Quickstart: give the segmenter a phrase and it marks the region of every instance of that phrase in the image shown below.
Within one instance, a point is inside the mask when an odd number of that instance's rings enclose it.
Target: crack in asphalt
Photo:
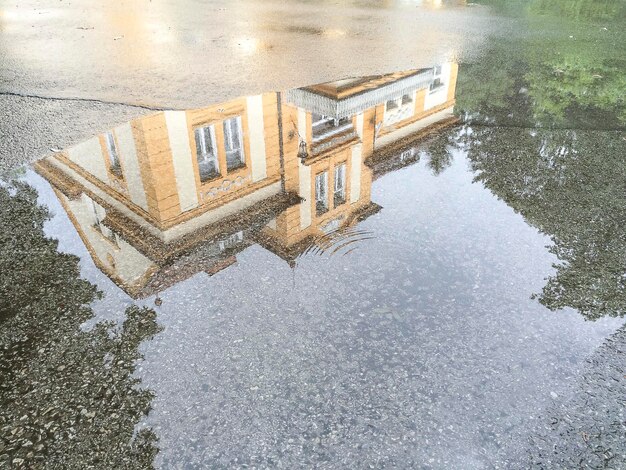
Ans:
[[[119,105],[157,111],[176,110],[176,108],[156,106],[129,103],[103,100],[94,98],[66,97],[57,97],[23,93],[6,91],[0,91],[0,96],[12,96],[45,100],[58,101],[71,101],[95,103],[111,105]]]
[[[468,121],[466,122],[460,122],[461,125],[473,127],[477,128],[481,127],[495,129],[500,128],[509,129],[526,129],[552,131],[586,131],[609,132],[622,132],[626,131],[626,127],[606,127],[602,128],[590,127],[550,127],[537,125],[537,126],[524,125],[506,124],[493,124]]]
[[[6,91],[0,91],[0,96],[10,96],[55,101],[60,101],[96,103],[100,104],[124,106],[156,111],[162,111],[171,110],[173,111],[186,110],[181,108],[129,103],[117,101],[111,101],[94,98],[66,97],[58,97]],[[626,128],[622,126],[597,128],[591,127],[587,128],[575,127],[549,127],[525,125],[507,124],[497,123],[499,124],[493,124],[481,122],[473,122],[471,120],[464,122],[460,122],[461,125],[476,127],[497,128],[534,129],[560,131],[589,131],[612,132],[625,132]]]

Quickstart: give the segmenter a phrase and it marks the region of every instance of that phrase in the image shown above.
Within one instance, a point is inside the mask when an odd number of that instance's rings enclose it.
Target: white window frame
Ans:
[[[315,120],[315,114],[312,115],[312,139],[313,143],[323,140],[352,128],[352,118],[348,117],[340,119],[323,115],[320,114],[318,119]],[[333,122],[333,127],[320,134],[316,134],[317,130],[316,128],[328,123]],[[347,121],[340,125],[342,119]]]
[[[444,86],[442,79],[443,68],[442,65],[436,65],[433,69],[433,79],[429,86],[429,93],[435,93],[443,88]]]
[[[328,197],[328,171],[324,171],[315,175],[315,200],[316,214],[321,215],[329,210]],[[321,204],[322,208],[321,210],[319,206]]]
[[[401,163],[414,157],[416,153],[416,148],[412,147],[401,152],[399,158]]]
[[[344,204],[346,201],[346,163],[342,163],[334,167],[334,185],[333,202],[335,207]],[[341,202],[337,203],[337,199],[338,195],[340,197],[340,201]]]
[[[201,182],[208,181],[220,175],[219,162],[216,143],[215,130],[213,125],[208,125],[195,128],[194,131],[194,137],[196,145],[196,159],[198,166],[198,170]],[[202,163],[210,162],[213,161],[216,169],[215,174],[203,177],[202,172],[200,167]],[[208,128],[211,149],[209,150],[206,139],[207,135],[205,131]],[[200,153],[198,151],[200,147]]]
[[[92,226],[99,234],[111,243],[116,247],[119,247],[117,235],[114,231],[107,227],[102,223],[104,219],[99,215],[99,210],[104,210],[101,206],[96,203],[92,198],[88,198],[91,203],[91,207],[94,217],[95,221]],[[105,215],[106,218],[106,212]]]
[[[242,125],[241,116],[235,116],[223,121],[224,140],[224,144],[226,155],[227,167],[227,171],[235,170],[245,165],[245,160],[243,138]],[[229,164],[229,155],[236,152],[239,152],[239,159],[237,163],[231,166]],[[231,123],[234,119],[235,123],[235,131],[238,135],[239,147],[234,147],[235,140]]]
[[[116,141],[115,142],[115,137],[112,131],[108,131],[104,133],[104,138],[106,146],[109,163],[109,168],[112,173],[120,178],[123,178],[123,174],[121,165],[121,161],[119,156],[119,152]]]
[[[238,231],[224,239],[219,241],[219,251],[222,252],[239,244],[244,241],[244,236],[243,231]]]
[[[390,99],[386,101],[385,106],[385,111],[392,111],[398,109],[400,106],[399,99],[397,98],[393,98],[395,99]]]

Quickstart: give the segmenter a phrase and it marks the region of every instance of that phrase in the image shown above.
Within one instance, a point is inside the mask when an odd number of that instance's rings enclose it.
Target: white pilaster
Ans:
[[[247,106],[248,134],[250,146],[250,156],[252,179],[253,183],[259,181],[267,177],[266,162],[266,156],[265,135],[263,109],[263,102],[262,95],[247,97]]]
[[[128,194],[132,202],[148,212],[147,200],[138,162],[135,143],[130,123],[115,127],[115,133],[117,141],[124,167],[124,176],[126,180],[128,190]]]
[[[107,185],[110,183],[105,160],[109,156],[103,155],[103,151],[97,136],[72,147],[67,150],[67,155],[70,160],[89,173],[94,176]]]
[[[362,151],[362,144],[357,144],[352,147],[351,163],[350,184],[350,203],[355,203],[360,199],[361,179]]]

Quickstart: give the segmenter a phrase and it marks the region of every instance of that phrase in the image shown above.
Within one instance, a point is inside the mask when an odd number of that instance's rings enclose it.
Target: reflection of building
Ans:
[[[283,208],[288,197],[281,189],[276,93],[236,100],[201,110],[163,112],[125,124],[39,163],[36,168],[63,193],[61,200],[98,266],[132,294],[143,292],[157,272],[162,272],[193,247],[204,250],[197,270],[211,271],[228,260],[227,256],[247,244],[250,230],[260,216]],[[176,276],[195,274],[192,270],[176,267]],[[208,245],[215,244],[212,253]]]
[[[36,169],[52,183],[65,209],[99,268],[133,296],[147,296],[200,271],[211,274],[234,262],[234,254],[256,241],[290,262],[322,235],[344,228],[380,209],[370,199],[372,156],[383,155],[399,141],[437,123],[447,122],[452,114],[457,65],[447,64],[434,68],[327,83],[281,93],[271,93],[240,99],[199,110],[162,112],[127,123],[38,163]]]
[[[457,71],[457,64],[446,64],[432,68],[377,76],[343,80],[287,91],[281,110],[285,184],[286,190],[295,192],[303,199],[299,205],[288,209],[276,218],[262,233],[261,243],[291,263],[301,251],[322,235],[346,226],[378,210],[378,206],[370,201],[372,171],[366,163],[376,151],[381,154],[391,145],[436,123],[449,120],[452,115]]]

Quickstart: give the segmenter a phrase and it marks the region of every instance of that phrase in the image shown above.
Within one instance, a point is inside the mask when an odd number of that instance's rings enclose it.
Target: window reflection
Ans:
[[[227,170],[230,171],[236,169],[244,165],[245,162],[242,144],[242,134],[241,117],[237,116],[226,120],[223,122],[225,150],[226,152]]]
[[[219,165],[217,157],[215,139],[214,126],[206,126],[195,129],[196,156],[198,165],[201,183],[219,176]]]
[[[122,170],[119,157],[119,153],[117,147],[113,133],[109,131],[104,134],[106,146],[107,153],[109,161],[109,168],[112,173],[117,177],[122,178],[123,176]]]
[[[345,164],[341,164],[335,167],[334,178],[334,206],[336,207],[345,203],[346,201],[346,190],[345,185],[346,171],[345,173],[346,166]]]
[[[327,188],[328,184],[328,174],[326,171],[316,175],[315,181],[315,190],[316,212],[318,216],[328,211],[328,192]]]

